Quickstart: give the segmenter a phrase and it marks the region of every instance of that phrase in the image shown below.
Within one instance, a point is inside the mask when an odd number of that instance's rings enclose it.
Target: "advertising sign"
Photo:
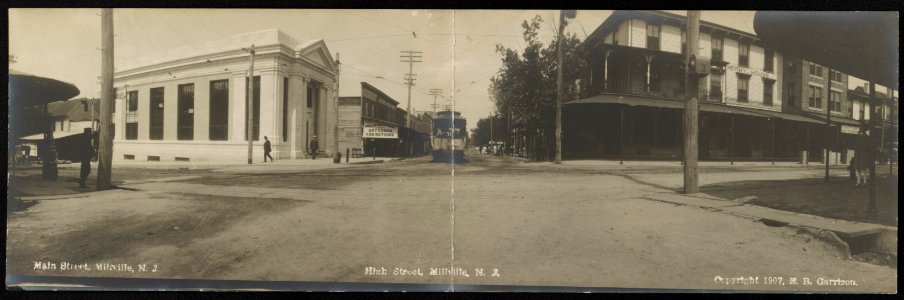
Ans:
[[[382,126],[364,126],[362,138],[367,138],[390,139],[398,139],[398,128],[394,127]]]

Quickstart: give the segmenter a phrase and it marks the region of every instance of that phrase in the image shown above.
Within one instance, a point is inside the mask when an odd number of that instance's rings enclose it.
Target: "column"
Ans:
[[[609,57],[612,51],[611,50],[607,50],[605,51],[604,62],[604,68],[603,85],[604,89],[608,89],[609,87],[609,83],[608,79],[609,79],[608,75],[609,65]]]
[[[232,74],[230,82],[230,93],[229,97],[230,101],[230,126],[229,131],[230,135],[229,140],[236,143],[240,143],[245,141],[244,137],[246,132],[245,124],[246,120],[245,110],[247,89],[246,82],[246,72],[237,72]]]
[[[197,141],[209,141],[210,123],[210,80],[200,78],[195,80],[194,85],[194,128],[193,139]]]
[[[279,112],[279,107],[276,103],[281,93],[277,92],[278,85],[276,81],[277,73],[275,70],[266,70],[261,72],[260,76],[261,80],[260,95],[260,120],[254,120],[260,127],[259,141],[263,142],[263,137],[266,136],[271,140],[271,144],[277,145],[282,140],[278,138],[279,134],[277,125],[281,118]]]
[[[295,109],[295,118],[294,125],[295,131],[293,144],[295,147],[296,158],[305,158],[304,152],[307,146],[305,143],[307,138],[305,123],[308,122],[307,111],[307,90],[309,82],[308,78],[299,75],[293,79],[298,83],[298,88],[296,89],[297,97],[293,99],[296,104]]]
[[[650,89],[651,83],[650,85],[651,77],[651,62],[654,56],[650,55],[644,55],[646,62],[646,81],[645,88],[646,92],[650,92],[652,90]]]

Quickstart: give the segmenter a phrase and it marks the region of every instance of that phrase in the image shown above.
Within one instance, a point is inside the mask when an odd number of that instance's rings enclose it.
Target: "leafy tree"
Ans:
[[[517,134],[514,140],[521,141],[516,147],[526,150],[526,154],[535,160],[552,160],[555,150],[555,115],[557,91],[557,39],[545,46],[537,37],[543,21],[539,15],[532,19],[522,23],[525,48],[521,51],[497,45],[496,50],[501,56],[503,65],[491,81],[489,92],[498,112],[503,116],[504,124],[509,124]],[[565,99],[571,99],[576,96],[572,85],[587,65],[582,56],[577,51],[580,41],[575,34],[565,36],[563,48],[564,58],[563,81],[565,85]]]

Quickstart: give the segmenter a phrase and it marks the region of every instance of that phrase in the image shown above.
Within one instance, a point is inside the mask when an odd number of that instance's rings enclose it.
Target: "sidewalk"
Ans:
[[[230,173],[281,173],[302,170],[338,168],[353,165],[383,163],[401,160],[403,158],[383,157],[364,157],[360,158],[350,158],[347,163],[344,157],[340,164],[334,164],[332,158],[310,159],[288,159],[265,163],[261,161],[256,161],[250,165],[241,162],[229,161],[178,162],[118,161],[113,161],[114,175],[113,186],[128,189],[130,184],[187,179],[200,176],[181,174],[180,170],[206,171]],[[41,165],[17,169],[16,175],[12,177],[12,170],[8,174],[8,183],[7,194],[8,198],[16,198],[36,200],[66,197],[85,197],[89,194],[98,192],[95,188],[94,183],[97,170],[97,163],[92,163],[92,172],[89,178],[89,187],[83,188],[78,187],[77,175],[81,166],[77,163],[58,165],[59,175],[57,180],[44,180],[41,176]],[[155,169],[154,176],[149,177],[145,174],[137,173],[132,169]]]
[[[564,160],[561,165],[587,167],[591,166],[614,167],[620,167],[643,166],[647,167],[664,166],[672,167],[677,166],[682,166],[681,161],[637,161],[627,160],[622,162],[617,160]],[[728,161],[699,161],[697,167],[783,167],[787,168],[791,167],[810,168],[825,168],[825,164],[812,162],[808,164],[801,164],[797,162],[780,161],[776,162],[764,161],[736,161],[732,163]],[[836,164],[832,163],[829,168],[847,168],[847,164]]]
[[[175,161],[160,161],[162,162],[150,161],[114,160],[113,163],[114,168],[134,168],[189,169],[216,169],[226,167],[230,167],[249,166],[246,161],[238,161],[234,160],[226,161],[220,161],[216,160],[187,162]],[[255,159],[251,166],[263,165],[272,166],[313,166],[334,165],[333,158],[326,157],[315,159],[282,159],[271,162],[265,162]],[[337,165],[354,164],[377,163],[399,160],[401,158],[387,157],[371,157],[349,158],[347,164],[344,156],[341,163]]]
[[[769,226],[777,227],[790,226],[809,231],[819,238],[827,239],[831,242],[837,242],[848,257],[852,255],[864,252],[875,252],[897,256],[897,226],[891,226],[866,222],[851,221],[771,208],[763,206],[748,204],[756,201],[756,197],[743,197],[730,200],[705,193],[685,194],[667,192],[648,195],[643,198],[650,200],[697,207],[720,213],[725,213],[742,217],[758,220]],[[831,236],[825,232],[832,232]]]

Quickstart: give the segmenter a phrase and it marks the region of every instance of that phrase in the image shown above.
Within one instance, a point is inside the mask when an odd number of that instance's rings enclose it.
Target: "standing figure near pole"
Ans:
[[[89,127],[84,130],[82,141],[79,148],[80,170],[79,183],[79,187],[83,188],[87,187],[86,181],[91,172],[91,161],[94,155],[93,136],[93,132]]]
[[[319,143],[316,135],[315,135],[310,142],[309,149],[311,153],[311,156],[312,160],[315,160],[317,155],[319,151]]]

